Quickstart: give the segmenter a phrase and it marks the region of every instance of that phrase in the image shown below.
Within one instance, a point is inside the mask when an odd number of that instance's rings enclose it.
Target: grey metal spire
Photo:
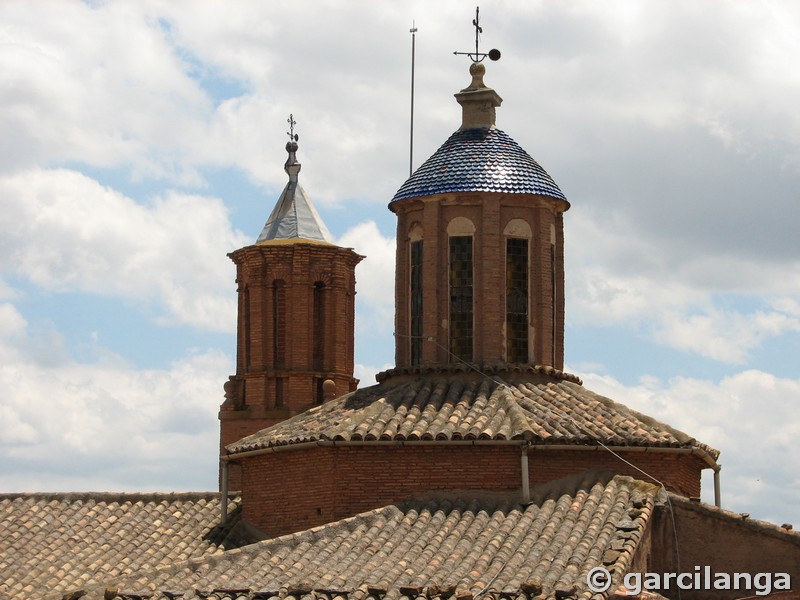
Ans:
[[[323,242],[333,243],[333,238],[305,192],[298,182],[298,176],[301,166],[296,157],[298,136],[293,132],[294,121],[291,115],[288,122],[291,126],[290,140],[286,145],[286,149],[289,155],[284,167],[289,176],[289,180],[256,242],[257,243],[274,240],[301,239]]]

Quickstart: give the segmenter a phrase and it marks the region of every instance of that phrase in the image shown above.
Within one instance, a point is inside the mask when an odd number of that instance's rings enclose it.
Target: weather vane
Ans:
[[[476,7],[476,16],[473,22],[475,29],[475,53],[454,51],[454,55],[466,55],[474,62],[478,63],[483,61],[488,56],[490,60],[495,61],[499,60],[501,54],[499,50],[495,49],[490,50],[488,53],[479,53],[479,39],[482,29],[479,24],[479,7]]]
[[[290,136],[290,140],[295,141],[295,142],[299,140],[299,136],[294,133],[294,127],[297,123],[293,118],[293,114],[290,114],[290,116],[287,120],[290,126],[290,131],[286,133]]]

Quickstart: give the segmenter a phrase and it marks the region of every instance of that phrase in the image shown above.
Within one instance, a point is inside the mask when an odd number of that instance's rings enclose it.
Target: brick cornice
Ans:
[[[539,365],[507,363],[498,363],[489,365],[469,364],[450,364],[420,365],[392,368],[376,374],[376,380],[380,383],[384,383],[390,380],[407,376],[414,377],[437,375],[455,375],[462,376],[469,373],[473,373],[480,376],[489,375],[500,375],[513,380],[526,379],[529,375],[538,380],[544,375],[551,379],[569,381],[582,386],[582,380],[577,376],[547,365]]]

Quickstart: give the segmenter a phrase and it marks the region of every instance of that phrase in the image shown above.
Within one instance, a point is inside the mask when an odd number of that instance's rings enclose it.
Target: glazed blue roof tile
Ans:
[[[520,194],[538,194],[566,200],[565,196],[547,172],[518,144],[504,132],[498,129],[469,129],[455,132],[433,155],[420,166],[395,194],[393,201],[451,192],[494,192]]]

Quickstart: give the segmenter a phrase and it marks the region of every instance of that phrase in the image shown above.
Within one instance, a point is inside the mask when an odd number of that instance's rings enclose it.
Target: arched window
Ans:
[[[529,240],[520,238],[507,238],[506,245],[506,345],[507,361],[513,363],[523,363],[528,362],[528,307],[529,303],[528,284],[528,260]]]
[[[506,361],[512,363],[525,363],[529,361],[529,306],[530,302],[529,285],[529,241],[532,235],[531,229],[527,222],[521,219],[513,219],[506,226],[504,230],[506,236]]]
[[[448,225],[447,229],[449,237],[449,312],[450,352],[455,359],[470,363],[473,359],[473,329],[474,325],[473,302],[473,236],[475,229],[471,221],[463,217],[455,217]]]

